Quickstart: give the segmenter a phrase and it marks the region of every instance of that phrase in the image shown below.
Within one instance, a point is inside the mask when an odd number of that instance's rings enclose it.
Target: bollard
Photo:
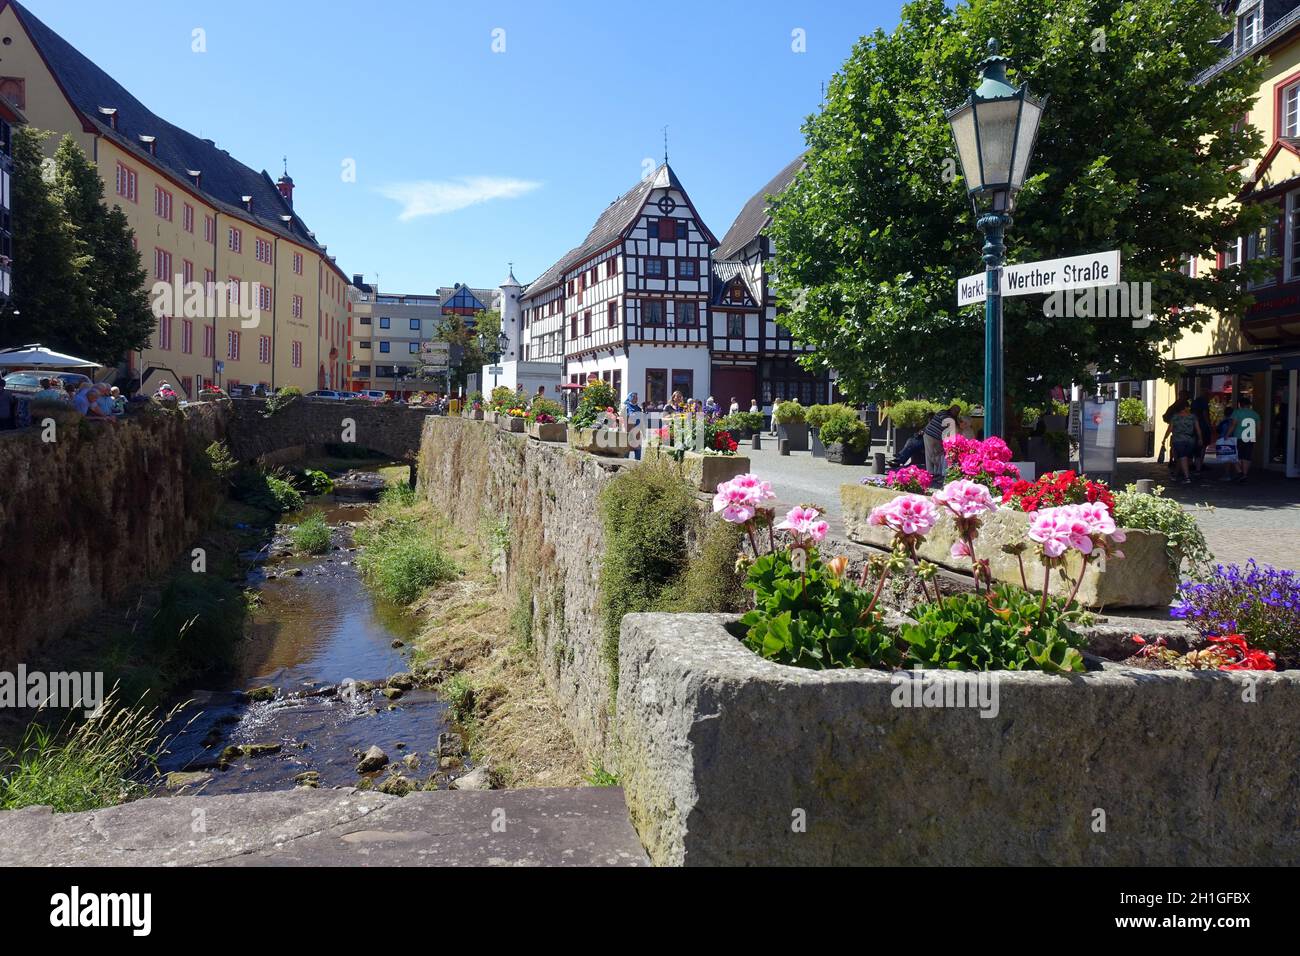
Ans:
[[[1150,495],[1154,492],[1154,481],[1151,479],[1139,479],[1136,483],[1136,489],[1138,493]]]
[[[789,440],[785,438],[778,438],[778,454],[782,456],[790,456],[789,444]]]
[[[874,475],[883,475],[887,472],[886,465],[886,455],[882,452],[877,452],[873,454],[872,471],[870,472]]]
[[[754,450],[761,450],[762,448],[761,435],[757,432],[752,435],[751,442],[751,448]]]

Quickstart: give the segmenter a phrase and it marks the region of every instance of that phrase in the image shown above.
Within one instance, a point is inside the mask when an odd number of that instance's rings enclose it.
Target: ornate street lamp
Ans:
[[[1003,234],[1012,221],[1011,212],[1023,183],[1046,100],[1031,95],[1025,85],[1014,88],[1007,81],[1008,58],[999,54],[997,40],[988,41],[989,54],[979,65],[982,71],[981,82],[964,103],[946,114],[952,129],[969,194],[977,217],[976,225],[985,238],[982,257],[986,265],[985,352],[985,437],[1004,437],[1003,324],[1000,279],[1005,247]]]

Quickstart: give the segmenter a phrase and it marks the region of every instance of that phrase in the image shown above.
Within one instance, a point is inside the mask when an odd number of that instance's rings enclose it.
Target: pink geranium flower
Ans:
[[[964,479],[959,479],[949,483],[933,494],[933,499],[946,507],[959,518],[972,519],[996,509],[996,505],[987,486],[980,483]]]
[[[872,510],[869,517],[869,524],[889,527],[898,534],[908,538],[924,537],[932,530],[937,519],[937,509],[931,499],[920,495],[911,494],[900,496],[887,503]]]
[[[1093,551],[1094,544],[1088,521],[1078,513],[1078,507],[1068,505],[1034,512],[1027,537],[1041,545],[1044,556],[1051,558],[1058,558],[1072,548],[1087,556]]]
[[[738,524],[744,524],[752,520],[763,503],[775,497],[769,482],[763,481],[751,474],[744,474],[718,485],[713,501],[713,509],[715,513],[720,513],[725,521]]]
[[[820,520],[820,513],[816,509],[797,506],[788,511],[786,518],[774,527],[778,530],[785,530],[791,532],[798,541],[808,540],[813,543],[817,543],[824,539],[829,530],[829,525],[825,520]]]

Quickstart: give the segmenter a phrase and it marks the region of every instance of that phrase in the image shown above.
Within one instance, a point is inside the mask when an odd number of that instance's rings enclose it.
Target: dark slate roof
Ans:
[[[655,189],[668,188],[675,189],[686,195],[684,188],[669,165],[665,163],[611,203],[601,214],[582,244],[567,253],[527,287],[527,296],[536,295],[562,281],[563,275],[569,268],[617,241],[636,220],[650,193]],[[709,230],[699,221],[700,229],[707,235]]]
[[[201,186],[195,190],[222,211],[319,250],[323,248],[311,235],[304,221],[295,214],[266,171],[257,172],[210,143],[158,117],[105,72],[15,0],[9,2],[75,109],[104,137],[111,139],[146,162],[163,168],[181,182],[194,187],[189,170],[201,170]],[[117,127],[115,131],[99,107],[117,108]],[[138,136],[155,136],[155,154],[151,155]],[[243,196],[253,197],[252,214],[244,208]],[[287,222],[280,217],[291,216]]]
[[[768,198],[777,196],[787,188],[804,165],[804,154],[801,154],[784,168],[760,190],[748,200],[715,251],[714,260],[723,260],[735,257],[743,247],[758,237],[771,221],[768,209]]]
[[[567,264],[573,260],[578,249],[571,249],[540,276],[526,286],[522,298],[529,298],[544,292],[560,283]]]

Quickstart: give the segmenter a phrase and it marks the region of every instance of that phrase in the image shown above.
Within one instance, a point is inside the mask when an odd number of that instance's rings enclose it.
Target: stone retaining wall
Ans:
[[[613,706],[612,671],[603,654],[603,627],[598,615],[600,561],[606,550],[598,503],[601,490],[627,461],[593,456],[557,443],[542,442],[502,430],[488,423],[455,417],[431,416],[425,420],[418,468],[420,493],[439,506],[458,527],[470,533],[482,533],[485,524],[504,522],[510,533],[503,587],[531,607],[536,656],[547,683],[584,753],[612,771],[616,765],[611,732]]]
[[[116,424],[56,422],[52,442],[40,426],[0,434],[0,561],[0,670],[18,663],[30,650],[167,570],[188,545],[198,536],[215,501],[211,485],[203,486],[195,456],[224,433],[228,409],[218,404],[191,405],[184,413],[174,410],[135,414]]]
[[[621,779],[635,826],[657,864],[1226,865],[1300,863],[1300,674],[1191,673],[1117,668],[1070,677],[1016,672],[999,676],[997,715],[987,719],[971,708],[912,709],[893,705],[896,687],[884,671],[806,671],[761,660],[731,636],[718,616],[637,614],[623,619],[617,716]],[[942,681],[962,680],[962,674],[935,674]]]

